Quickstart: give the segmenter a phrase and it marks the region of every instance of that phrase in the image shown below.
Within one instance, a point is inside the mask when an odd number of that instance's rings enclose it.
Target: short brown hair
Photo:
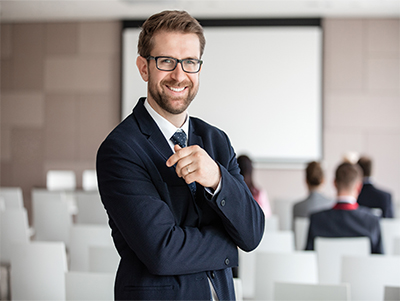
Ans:
[[[306,179],[307,183],[311,186],[318,186],[322,183],[324,178],[324,174],[320,163],[315,161],[309,162],[306,168]]]
[[[361,168],[365,177],[369,177],[371,176],[372,168],[372,161],[369,157],[365,156],[361,156],[357,163]]]
[[[192,33],[196,34],[198,36],[200,43],[200,58],[203,54],[205,45],[205,39],[202,27],[198,21],[185,11],[175,11],[177,10],[169,11],[167,10],[162,12],[155,14],[150,17],[143,23],[141,32],[140,32],[138,44],[138,54],[143,57],[147,58],[153,48],[153,38],[154,34],[162,30],[171,32]]]
[[[350,189],[357,181],[362,179],[362,171],[360,167],[356,164],[353,164],[348,162],[344,162],[337,167],[335,175],[335,182],[338,190],[345,189]]]

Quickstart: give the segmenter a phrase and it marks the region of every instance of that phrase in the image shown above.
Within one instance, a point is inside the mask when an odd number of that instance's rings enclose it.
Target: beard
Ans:
[[[150,95],[158,105],[161,108],[165,111],[171,114],[177,115],[183,113],[188,107],[197,94],[199,86],[195,87],[192,82],[188,81],[181,82],[179,83],[175,81],[161,81],[158,86],[157,83],[153,82],[151,76],[149,77],[148,90]],[[163,89],[160,88],[164,86],[179,87],[185,87],[189,90],[187,96],[179,97],[172,97],[166,94]],[[182,102],[179,106],[175,106],[172,104],[178,101]]]

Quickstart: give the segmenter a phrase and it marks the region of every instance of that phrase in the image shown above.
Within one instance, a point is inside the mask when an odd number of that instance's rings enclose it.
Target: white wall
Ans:
[[[326,19],[323,24],[325,41],[324,52],[324,163],[326,175],[325,193],[334,197],[333,177],[334,171],[345,152],[352,151],[370,155],[374,160],[373,176],[376,184],[391,191],[395,201],[400,205],[400,19]],[[271,200],[294,200],[304,197],[307,193],[304,181],[304,171],[296,169],[282,170],[265,169],[259,168],[256,172],[256,182],[267,190]]]

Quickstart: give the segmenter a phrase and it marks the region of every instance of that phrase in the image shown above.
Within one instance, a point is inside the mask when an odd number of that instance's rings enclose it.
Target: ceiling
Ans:
[[[197,18],[257,18],[280,17],[372,17],[400,18],[400,0],[0,0],[0,22],[27,22],[85,20],[108,20],[131,19],[143,19],[156,12],[166,9],[185,9]]]

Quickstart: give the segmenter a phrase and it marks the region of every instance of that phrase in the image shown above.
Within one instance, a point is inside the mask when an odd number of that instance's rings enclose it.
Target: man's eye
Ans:
[[[198,63],[194,60],[187,60],[184,62],[188,65],[194,65]]]
[[[172,64],[174,61],[171,59],[165,58],[167,59],[163,59],[162,58],[161,63],[166,64]]]

